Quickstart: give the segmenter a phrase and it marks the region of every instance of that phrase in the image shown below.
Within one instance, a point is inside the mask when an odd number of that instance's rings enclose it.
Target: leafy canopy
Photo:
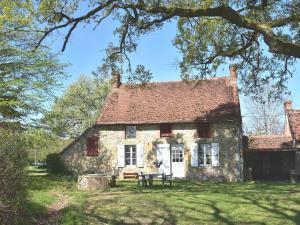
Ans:
[[[41,46],[37,51],[33,51],[35,43],[40,39],[40,34],[36,32],[38,23],[34,20],[33,5],[30,1],[11,1],[5,0],[0,2],[0,9],[1,13],[0,18],[0,119],[1,125],[18,122],[27,123],[32,116],[42,112],[45,108],[47,101],[50,101],[56,88],[59,87],[60,80],[65,77],[64,69],[65,65],[61,64],[58,59],[57,55],[52,53],[47,47]]]
[[[177,34],[174,40],[174,44],[182,54],[180,66],[183,79],[200,79],[209,75],[214,77],[217,67],[229,61],[239,62],[242,77],[243,89],[246,94],[259,92],[261,86],[271,81],[279,96],[286,90],[286,80],[293,75],[293,67],[295,60],[300,58],[300,2],[296,0],[247,0],[243,1],[231,0],[203,0],[199,1],[191,0],[124,0],[81,1],[49,0],[41,0],[39,6],[40,17],[45,24],[43,36],[37,44],[37,46],[41,45],[46,37],[55,31],[63,29],[67,31],[62,49],[65,49],[72,33],[80,23],[95,24],[95,29],[100,26],[103,21],[111,18],[116,19],[121,23],[114,33],[119,36],[119,44],[115,46],[111,44],[107,49],[107,56],[104,63],[114,67],[127,62],[126,70],[131,78],[134,71],[131,67],[129,55],[136,50],[139,38],[160,28],[165,22],[177,22]]]
[[[80,76],[78,80],[67,88],[67,89],[61,97],[57,98],[53,106],[49,112],[45,114],[43,120],[53,132],[63,137],[68,137],[75,138],[79,136],[84,130],[90,127],[94,124],[97,117],[103,105],[107,95],[110,89],[111,84],[108,78],[103,79],[99,79],[95,77]]]

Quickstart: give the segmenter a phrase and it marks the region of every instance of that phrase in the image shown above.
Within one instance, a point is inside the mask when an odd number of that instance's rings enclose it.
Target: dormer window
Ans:
[[[128,125],[127,124],[125,133],[126,139],[132,139],[136,138],[136,126],[134,125]]]

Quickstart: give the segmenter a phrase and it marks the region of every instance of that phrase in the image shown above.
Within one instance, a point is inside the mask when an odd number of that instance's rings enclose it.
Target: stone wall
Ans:
[[[241,179],[242,169],[242,156],[238,149],[241,144],[240,138],[241,136],[241,128],[240,123],[232,122],[224,122],[220,123],[215,123],[211,124],[212,134],[212,138],[208,139],[201,139],[197,138],[196,127],[196,123],[180,123],[172,125],[172,131],[175,137],[169,138],[160,138],[160,124],[153,124],[137,125],[136,139],[125,139],[125,125],[106,125],[93,127],[82,135],[76,142],[64,150],[62,157],[70,169],[78,173],[84,173],[91,170],[98,173],[116,174],[122,177],[122,172],[157,172],[154,162],[156,159],[156,145],[164,143],[176,143],[184,144],[185,174],[187,178],[191,178],[207,180],[210,179],[234,181]],[[211,143],[215,142],[220,144],[220,165],[217,167],[191,167],[191,162],[190,145],[197,142],[200,143]],[[117,144],[128,145],[143,144],[144,150],[144,167],[140,168],[133,166],[127,166],[123,168],[118,168],[117,163]],[[96,134],[98,135],[100,139],[99,150],[99,155],[96,157],[90,156],[86,156],[85,147],[85,141],[87,137]]]
[[[112,154],[108,151],[99,151],[98,156],[86,156],[86,139],[90,136],[94,135],[98,135],[100,127],[98,126],[94,126],[87,130],[77,139],[64,149],[61,153],[61,157],[64,161],[69,170],[74,172],[78,174],[95,173],[111,174],[117,172],[106,162],[110,162],[112,159]],[[101,149],[101,143],[98,148]]]

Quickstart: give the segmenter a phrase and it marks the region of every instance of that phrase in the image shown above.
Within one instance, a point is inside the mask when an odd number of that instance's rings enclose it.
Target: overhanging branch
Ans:
[[[100,3],[98,7],[81,16],[76,18],[72,18],[62,13],[61,15],[67,21],[62,24],[53,27],[46,31],[36,46],[39,46],[46,37],[51,33],[56,30],[70,26],[71,27],[66,36],[62,50],[65,50],[66,45],[72,32],[76,27],[78,23],[85,21],[103,10],[108,10],[104,17],[98,21],[98,25],[114,10],[123,10],[135,20],[130,21],[130,26],[135,26],[139,29],[148,29],[155,25],[162,23],[174,17],[183,17],[187,18],[204,17],[219,17],[241,28],[244,28],[263,36],[265,42],[269,47],[271,52],[285,55],[300,58],[300,45],[292,41],[286,40],[279,35],[273,32],[272,28],[283,26],[292,22],[299,21],[300,19],[300,15],[298,14],[292,15],[282,19],[277,19],[263,22],[248,16],[240,14],[239,10],[235,10],[227,5],[222,5],[213,8],[191,7],[179,7],[159,5],[160,4],[153,5],[145,4],[144,1],[140,0],[136,3],[127,4],[116,0],[110,0]],[[139,13],[149,14],[149,18],[152,15],[162,15],[162,17],[145,23],[139,23]],[[263,1],[261,10],[262,10],[269,6],[264,3],[268,1]],[[134,15],[128,12],[128,10],[132,10]]]

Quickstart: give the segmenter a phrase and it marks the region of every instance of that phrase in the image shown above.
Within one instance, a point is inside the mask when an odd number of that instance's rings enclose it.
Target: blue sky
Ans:
[[[107,21],[94,31],[90,25],[85,27],[79,26],[73,33],[65,51],[61,56],[62,61],[72,63],[67,69],[67,71],[70,77],[64,81],[64,86],[66,87],[77,79],[82,74],[89,75],[101,64],[101,60],[104,56],[104,50],[107,46],[109,42],[113,42],[117,40],[113,35],[114,28],[117,22],[111,21]],[[180,78],[180,72],[176,62],[180,59],[180,55],[177,49],[172,44],[176,32],[175,28],[175,24],[168,23],[160,30],[152,33],[140,39],[139,45],[137,53],[131,56],[132,61],[136,64],[143,64],[153,73],[154,81],[179,80]],[[293,108],[300,108],[300,62],[298,59],[294,77],[288,82],[288,88],[291,92],[290,98],[293,102]],[[62,45],[63,35],[52,44],[53,50],[59,50]],[[228,65],[224,65],[222,69],[217,73],[221,76],[226,76],[229,74]],[[242,108],[242,113],[245,114],[245,113]]]

